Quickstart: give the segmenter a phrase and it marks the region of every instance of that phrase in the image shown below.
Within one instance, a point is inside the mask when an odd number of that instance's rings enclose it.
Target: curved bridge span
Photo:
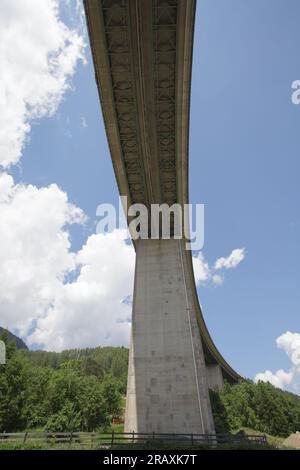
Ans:
[[[191,73],[195,8],[195,0],[85,0],[85,7],[96,78],[112,160],[120,194],[128,196],[128,204],[141,203],[150,208],[151,204],[188,204],[188,150]],[[241,378],[228,364],[216,348],[207,329],[198,300],[193,271],[191,252],[186,250],[181,240],[136,240],[136,265],[133,308],[132,334],[130,350],[125,430],[140,432],[184,432],[205,433],[214,432],[208,388],[221,387],[224,379],[237,383]]]

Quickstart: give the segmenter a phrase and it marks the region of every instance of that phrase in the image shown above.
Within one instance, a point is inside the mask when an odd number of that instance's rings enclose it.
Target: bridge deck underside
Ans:
[[[147,204],[165,202],[171,205],[177,200],[175,141],[176,69],[177,14],[178,7],[177,1],[171,0],[162,2],[158,0],[150,1],[141,0],[137,2],[120,0],[102,2],[103,30],[111,81],[116,125],[122,151],[122,158],[131,202]]]

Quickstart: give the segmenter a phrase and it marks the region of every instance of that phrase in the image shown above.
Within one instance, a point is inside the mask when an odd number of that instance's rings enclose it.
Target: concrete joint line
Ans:
[[[188,297],[187,290],[186,278],[185,273],[183,260],[182,247],[180,240],[179,239],[179,244],[180,258],[183,277],[185,294],[186,300],[188,319],[190,336],[192,351],[194,368],[196,384],[198,400],[199,410],[202,428],[203,433],[205,431],[204,426],[202,410],[200,395],[198,378],[196,360],[195,355],[194,344],[192,334],[191,319],[190,314],[190,310]]]

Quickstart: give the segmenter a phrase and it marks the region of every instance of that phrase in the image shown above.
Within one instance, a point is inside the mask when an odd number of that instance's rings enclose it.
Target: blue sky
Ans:
[[[235,246],[246,247],[246,257],[237,270],[231,271],[220,289],[199,289],[207,323],[217,344],[231,364],[250,378],[260,369],[285,367],[289,361],[282,351],[276,349],[274,339],[287,330],[299,332],[299,234],[299,144],[300,108],[291,103],[291,82],[299,76],[300,61],[298,52],[299,34],[298,15],[300,6],[298,1],[214,1],[198,2],[194,57],[191,126],[191,166],[190,179],[191,199],[204,201],[206,207],[205,230],[206,241],[204,251],[208,259],[230,251]]]
[[[276,348],[275,340],[289,330],[296,336],[300,329],[299,315],[300,293],[299,284],[300,236],[299,197],[299,153],[300,107],[291,103],[291,83],[300,77],[300,59],[298,51],[300,32],[298,22],[300,7],[298,0],[198,0],[194,51],[190,139],[190,202],[205,204],[205,241],[203,255],[211,267],[219,257],[229,256],[235,248],[245,248],[245,259],[234,269],[224,270],[224,282],[220,287],[208,282],[200,283],[198,290],[205,319],[214,341],[228,362],[243,376],[253,378],[259,371],[283,369],[288,372],[296,364],[289,359],[297,347],[298,336],[291,337],[291,341]],[[40,189],[55,183],[66,193],[70,202],[83,210],[88,218],[85,222],[68,226],[72,243],[71,250],[85,260],[86,254],[79,251],[95,231],[97,204],[104,202],[117,203],[118,194],[107,145],[99,103],[89,45],[85,48],[86,64],[79,60],[71,78],[71,90],[66,91],[54,115],[32,120],[32,128],[18,164],[4,170],[14,177],[15,183],[31,184]],[[71,8],[64,5],[60,18],[71,27],[75,26],[71,15],[75,3],[71,3]],[[105,344],[117,342],[109,333]],[[130,276],[124,289],[123,295],[132,283]],[[31,328],[35,328],[35,319],[31,319]],[[16,329],[24,333],[20,322]],[[126,269],[127,251],[123,262]]]

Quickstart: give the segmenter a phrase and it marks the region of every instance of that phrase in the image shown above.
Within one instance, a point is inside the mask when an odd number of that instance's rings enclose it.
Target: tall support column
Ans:
[[[125,432],[196,433],[214,433],[214,427],[208,390],[207,373],[199,330],[196,319],[191,287],[192,282],[187,265],[183,242],[179,240],[150,240],[138,240],[136,246],[136,261],[131,344],[130,348],[125,427]]]

